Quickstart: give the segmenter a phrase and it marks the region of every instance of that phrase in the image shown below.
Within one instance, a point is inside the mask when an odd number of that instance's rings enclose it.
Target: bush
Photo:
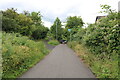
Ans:
[[[118,23],[120,20],[116,17],[118,17],[118,13],[111,10],[112,9],[107,9],[111,6],[104,5],[103,8],[104,9],[106,9],[106,11],[109,11],[108,16],[102,18],[97,22],[93,24],[90,24],[87,28],[82,30],[83,31],[77,32],[74,36],[75,40],[77,41],[86,47],[90,51],[87,55],[87,57],[85,57],[82,55],[85,59],[94,73],[95,73],[98,78],[119,78],[118,71],[119,71],[118,68],[119,67],[118,64],[119,59],[118,56],[120,52],[120,36],[119,38],[120,28]],[[72,42],[69,44],[71,48],[72,48],[76,51],[80,51],[78,45],[73,42]]]
[[[72,40],[77,41],[81,43],[85,34],[86,34],[86,29],[82,28],[79,28],[77,33],[73,35]]]
[[[41,27],[37,29],[34,31],[33,30],[32,37],[35,39],[44,39],[47,35],[48,29],[44,27],[41,26]]]
[[[114,52],[110,54],[113,54],[110,56],[109,55],[97,54],[95,55],[90,52],[88,52],[90,51],[86,48],[87,47],[82,44],[78,44],[78,42],[69,42],[68,45],[70,47],[74,50],[81,59],[83,61],[88,64],[89,68],[90,68],[97,78],[115,78],[119,78],[118,71],[119,73],[119,68],[118,63],[119,59],[118,61],[118,55],[115,55],[118,53]],[[109,56],[109,57],[110,58],[106,57],[107,56]],[[99,79],[101,80],[103,79]]]
[[[74,49],[75,47],[78,43],[77,41],[71,41],[73,42],[68,42],[67,44],[70,48]]]
[[[43,42],[39,41],[37,42],[30,40],[29,39],[29,38],[25,36],[21,36],[20,34],[11,33],[7,33],[3,32],[2,36],[3,42],[2,40],[2,45],[3,49],[2,47],[3,63],[3,78],[16,78],[16,77],[21,75],[22,73],[26,71],[40,60],[44,57],[44,55],[48,53],[48,51],[45,46]]]
[[[97,53],[99,54],[103,53],[110,54],[114,52],[112,51],[117,51],[118,53],[118,49],[120,44],[120,38],[118,37],[119,35],[119,30],[120,32],[118,25],[117,27],[117,23],[116,25],[111,25],[115,22],[113,21],[111,24],[108,20],[108,23],[103,21],[105,20],[103,19],[102,18],[103,22],[98,22],[100,23],[93,26],[95,29],[96,30],[91,31],[88,27],[87,32],[90,32],[85,34],[87,35],[84,35],[83,39],[83,43],[90,48],[93,53]],[[102,24],[105,23],[107,24]]]
[[[52,40],[47,43],[54,46],[60,44],[57,40],[56,40]]]

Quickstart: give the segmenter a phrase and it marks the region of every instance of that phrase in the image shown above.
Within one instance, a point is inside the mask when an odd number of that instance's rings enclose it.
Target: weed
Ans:
[[[118,71],[119,71],[118,62],[118,56],[116,52],[112,53],[111,54],[113,55],[104,54],[106,55],[100,54],[94,54],[90,52],[88,48],[87,48],[82,44],[78,44],[78,43],[74,41],[75,42],[70,42],[69,41],[68,46],[70,46],[77,54],[84,62],[84,63],[88,64],[89,67],[96,76],[98,78],[119,78]]]
[[[18,34],[14,33],[7,33],[3,32],[2,38],[3,40],[2,45],[2,49],[3,65],[3,73],[2,77],[5,78],[15,78],[19,76],[24,72],[28,70],[28,69],[34,65],[44,57],[46,53],[47,55],[48,51],[45,46],[43,42],[41,41],[36,42],[32,40],[31,41],[28,37],[24,36],[21,36],[21,35],[17,33]]]

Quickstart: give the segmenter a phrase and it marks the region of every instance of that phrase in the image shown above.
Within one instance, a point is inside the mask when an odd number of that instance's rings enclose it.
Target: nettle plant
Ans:
[[[92,48],[91,49],[91,50],[96,53],[96,52],[99,53],[109,53],[107,54],[114,52],[118,52],[119,47],[120,43],[119,32],[120,34],[120,29],[118,25],[118,18],[117,20],[118,16],[118,13],[114,11],[110,10],[112,9],[107,9],[110,8],[111,7],[107,7],[108,6],[106,5],[101,7],[103,7],[103,9],[105,8],[107,11],[105,11],[109,13],[108,14],[106,17],[100,19],[99,22],[91,25],[89,25],[88,29],[87,27],[86,36],[85,34],[83,40],[86,45]],[[106,9],[106,7],[108,8]]]

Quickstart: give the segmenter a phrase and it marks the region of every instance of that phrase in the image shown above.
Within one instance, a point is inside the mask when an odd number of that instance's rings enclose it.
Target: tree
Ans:
[[[45,27],[42,23],[41,17],[42,17],[40,13],[41,12],[34,12],[30,13],[27,11],[22,12],[24,13],[19,13],[15,12],[18,10],[16,9],[13,8],[9,9],[5,10],[7,11],[2,11],[3,15],[3,22],[2,29],[7,32],[15,32],[23,34],[21,35],[31,36],[36,39],[44,39],[42,38],[46,37],[47,31],[48,33],[48,28]]]
[[[42,18],[41,20],[42,16],[40,12],[32,12],[30,15],[30,17],[33,21],[36,26],[38,26],[42,25]]]
[[[19,26],[16,20],[19,14],[15,11],[17,10],[13,8],[9,9],[5,10],[7,11],[2,11],[3,17],[2,26],[2,30],[3,30],[7,32],[16,31],[17,30]]]
[[[24,35],[28,35],[27,36],[31,35],[32,31],[31,33],[32,26],[31,26],[33,23],[32,19],[29,17],[21,13],[19,14],[17,13],[17,9],[12,8],[10,9],[5,10],[7,11],[2,11],[3,15],[3,22],[2,29],[7,32],[16,32],[20,33]]]
[[[33,24],[33,20],[25,15],[21,13],[21,14],[18,15],[17,20],[19,26],[20,24],[19,31],[20,33],[24,35],[31,35],[32,33],[32,26],[31,25]]]
[[[50,30],[46,27],[43,26],[39,28],[34,31],[33,30],[32,37],[35,39],[43,39],[47,36],[47,32]]]
[[[115,10],[113,10],[112,11],[111,6],[107,5],[102,5],[99,7],[101,7],[103,11],[100,11],[100,13],[104,13],[111,14],[115,12]]]
[[[84,23],[81,17],[79,15],[78,17],[76,16],[71,17],[71,16],[67,18],[67,20],[66,24],[67,22],[66,27],[67,27],[71,29],[71,28],[75,28],[82,27]]]
[[[63,29],[62,39],[64,40],[68,40],[66,41],[70,40],[70,33],[66,27],[65,29]]]
[[[63,34],[63,30],[61,26],[62,26],[60,19],[57,17],[55,21],[54,22],[54,23],[51,27],[50,29],[52,34],[54,34],[54,38],[57,38],[57,40],[63,39],[62,38],[61,34],[62,35]]]
[[[23,13],[24,15],[29,16],[30,16],[30,15],[29,11],[24,10]]]

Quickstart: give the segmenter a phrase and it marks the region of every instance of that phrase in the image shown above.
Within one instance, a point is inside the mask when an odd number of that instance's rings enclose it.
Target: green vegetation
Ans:
[[[2,12],[3,16],[2,21],[2,30],[6,32],[12,32],[19,33],[26,36],[30,37],[34,39],[44,39],[46,37],[47,33],[47,32],[50,30],[41,23],[43,23],[41,19],[42,15],[41,16],[40,12],[33,12],[29,13],[28,11],[24,11],[23,13],[17,13],[17,10],[13,8],[9,9],[5,10],[7,11],[1,11],[0,12]]]
[[[58,16],[54,22],[55,23],[51,26],[50,30],[53,35],[54,39],[55,39],[59,40],[63,38],[61,36],[63,33],[63,28],[61,28],[62,26],[60,19],[59,20]],[[57,31],[57,32],[56,33],[56,31]]]
[[[3,65],[2,63],[3,67],[3,73],[2,77],[5,78],[15,78],[19,76],[24,72],[26,71],[42,59],[43,59],[43,58],[48,52],[48,51],[45,46],[43,42],[41,41],[36,42],[32,40],[31,41],[28,37],[20,35],[19,33],[9,33],[3,32],[2,35],[2,49]]]
[[[0,80],[2,77],[2,45],[0,45]],[[0,30],[0,44],[2,44],[2,34]]]
[[[103,12],[108,14],[106,17],[99,19],[96,23],[92,24],[88,24],[88,28],[83,28],[84,23],[81,17],[79,16],[72,16],[74,17],[69,16],[66,20],[66,23],[65,28],[62,28],[62,23],[58,17],[55,20],[53,24],[50,29],[50,30],[46,27],[43,24],[42,19],[42,15],[38,12],[33,12],[29,13],[28,11],[24,11],[23,13],[18,13],[16,9],[12,8],[4,11],[0,11],[3,15],[2,20],[2,26],[3,32],[0,33],[0,37],[1,37],[1,33],[3,33],[2,38],[2,45],[3,65],[3,78],[15,78],[19,76],[24,72],[26,71],[44,57],[48,52],[48,51],[45,47],[44,43],[39,40],[45,40],[43,39],[50,41],[47,43],[53,45],[57,45],[60,43],[56,40],[61,40],[63,39],[69,41],[70,41],[70,34],[72,39],[72,42],[68,42],[68,44],[71,48],[75,50],[77,54],[81,57],[83,61],[87,63],[95,75],[99,78],[118,78],[119,67],[120,65],[118,67],[118,54],[120,51],[120,38],[119,36],[120,30],[118,22],[120,22],[119,18],[117,17],[120,17],[120,14],[114,10],[110,10],[110,6],[106,5],[101,5]],[[68,29],[72,29],[69,33]],[[0,47],[1,49],[1,44]]]
[[[81,17],[79,16],[72,16],[74,17],[69,16],[66,20],[67,20],[66,23],[67,24],[63,26],[65,26],[65,28],[62,28],[63,25],[60,23],[62,23],[58,17],[56,18],[52,26],[51,27],[49,32],[48,33],[50,34],[47,34],[47,38],[45,39],[52,40],[57,39],[58,40],[62,40],[63,39],[69,41],[70,39],[70,33],[73,34],[75,34],[79,29],[80,28],[82,27],[84,23]],[[72,29],[71,33],[70,31],[69,33],[68,29]]]
[[[81,30],[84,23],[81,17],[79,16],[72,16],[74,17],[69,16],[67,19],[64,31],[64,36],[68,39],[66,40],[70,41],[70,34],[71,36],[71,40],[74,38],[75,41],[74,35],[79,31],[80,31],[80,28]],[[71,29],[70,33],[69,31],[68,33],[68,29]]]
[[[120,29],[118,25],[118,14],[115,10],[111,10],[109,5],[101,5],[103,12],[107,12],[108,15],[106,17],[102,18],[97,22],[93,24],[88,24],[90,25],[86,28],[79,28],[78,32],[74,34],[73,35],[73,42],[67,44],[71,47],[71,48],[75,50],[79,55],[89,66],[95,75],[99,78],[119,78],[118,71],[119,73],[119,69],[118,60],[119,62],[118,54],[120,51],[120,36],[119,38]],[[86,48],[83,48],[84,47]]]
[[[105,55],[103,56],[102,54],[98,54],[96,55],[90,52],[88,48],[86,48],[86,46],[82,44],[77,43],[79,42],[72,41],[74,42],[69,42],[68,45],[77,53],[77,57],[78,55],[84,63],[86,63],[89,68],[90,68],[97,78],[117,78],[119,77],[118,72],[119,72],[118,61],[118,55],[115,54],[117,53],[112,53],[111,57],[110,55],[109,57],[111,58],[107,58],[108,56],[109,55]]]
[[[69,29],[75,28],[82,27],[84,23],[81,17],[79,16],[75,16],[71,17],[71,16],[67,18],[67,22],[66,27],[71,28]]]
[[[0,33],[3,33],[2,38],[2,45],[3,69],[3,78],[15,78],[19,76],[24,72],[28,70],[28,69],[34,65],[44,57],[48,52],[44,44],[40,39],[44,39],[47,35],[47,33],[49,30],[48,28],[44,26],[41,17],[42,19],[42,14],[41,16],[40,12],[33,12],[29,13],[28,11],[24,11],[23,13],[19,13],[18,14],[17,9],[12,8],[4,11],[0,11],[3,14],[2,19],[2,30],[4,31]],[[32,41],[34,40],[40,40],[38,41]]]
[[[47,43],[54,46],[60,44],[57,40],[51,40]]]

